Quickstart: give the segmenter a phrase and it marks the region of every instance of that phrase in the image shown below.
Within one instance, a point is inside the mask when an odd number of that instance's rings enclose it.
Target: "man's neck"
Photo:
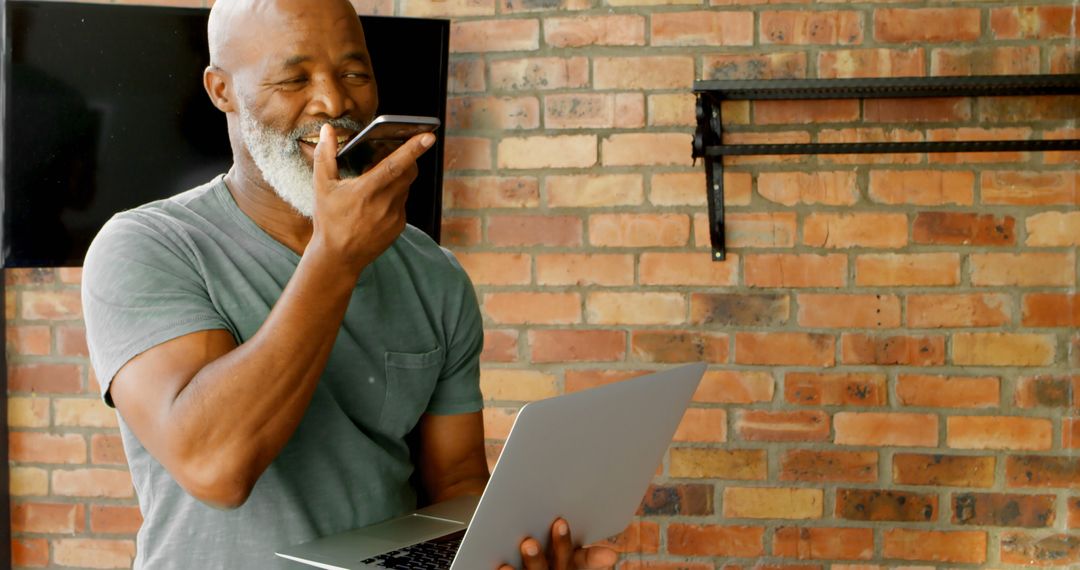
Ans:
[[[264,182],[260,176],[253,176],[235,163],[225,177],[224,181],[234,200],[240,209],[270,236],[298,254],[302,255],[313,233],[312,220],[300,214],[288,204]]]

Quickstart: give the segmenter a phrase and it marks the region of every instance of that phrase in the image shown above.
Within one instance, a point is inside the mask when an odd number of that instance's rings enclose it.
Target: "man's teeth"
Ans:
[[[317,144],[320,138],[317,134],[316,136],[302,137],[301,136],[300,140],[311,144]],[[346,135],[340,135],[336,137],[338,146],[345,144],[349,140],[350,136]]]

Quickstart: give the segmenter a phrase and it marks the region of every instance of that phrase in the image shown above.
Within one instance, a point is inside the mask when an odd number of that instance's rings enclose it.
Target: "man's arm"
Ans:
[[[484,442],[482,412],[464,414],[444,415],[424,414],[417,427],[418,438],[416,454],[417,465],[424,490],[431,502],[439,502],[463,495],[481,495],[489,478]]]
[[[214,330],[189,334],[156,346],[127,362],[113,378],[110,391],[114,404],[140,442],[191,495],[207,503],[226,508],[242,505],[258,478],[280,452],[302,419],[328,358],[360,272],[394,241],[404,226],[404,203],[410,181],[416,176],[415,160],[434,142],[431,135],[417,136],[364,176],[346,181],[337,181],[333,129],[324,128],[316,151],[315,178],[316,206],[315,231],[291,279],[263,325],[250,340],[238,346],[226,331]]]

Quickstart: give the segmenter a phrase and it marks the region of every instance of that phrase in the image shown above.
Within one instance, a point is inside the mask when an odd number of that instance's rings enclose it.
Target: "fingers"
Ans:
[[[339,175],[336,157],[337,148],[336,135],[332,126],[324,123],[320,130],[319,140],[315,148],[313,165],[315,186],[317,190],[324,186],[323,182],[337,180]]]
[[[548,570],[549,568],[546,558],[543,553],[539,542],[530,537],[522,541],[520,549],[522,556],[524,570]]]
[[[551,550],[552,566],[553,570],[571,570],[571,566],[573,553],[573,546],[570,534],[570,530],[567,522],[562,519],[556,519],[551,528]]]
[[[593,546],[577,549],[574,553],[574,557],[575,568],[582,570],[594,570],[605,569],[613,567],[617,561],[617,555],[615,551],[609,548]]]
[[[379,163],[367,174],[374,177],[374,182],[379,186],[387,185],[408,170],[412,164],[434,144],[435,136],[430,133],[424,133],[413,137]]]

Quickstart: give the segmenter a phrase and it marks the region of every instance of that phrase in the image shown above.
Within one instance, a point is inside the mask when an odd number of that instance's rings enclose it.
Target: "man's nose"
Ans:
[[[340,117],[353,110],[354,103],[341,83],[336,77],[328,76],[322,76],[314,80],[313,91],[310,107],[310,113],[316,115],[324,115],[331,118]]]

